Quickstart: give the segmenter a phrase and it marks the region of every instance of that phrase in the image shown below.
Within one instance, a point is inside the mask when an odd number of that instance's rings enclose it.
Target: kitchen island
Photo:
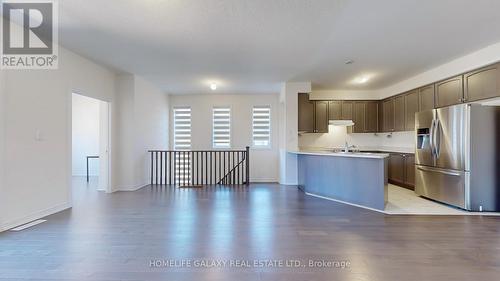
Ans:
[[[298,178],[299,186],[306,194],[332,200],[346,203],[372,209],[383,211],[388,197],[388,160],[389,154],[383,153],[376,153],[350,152],[346,153],[340,152],[298,150],[287,152],[297,155],[298,167]]]

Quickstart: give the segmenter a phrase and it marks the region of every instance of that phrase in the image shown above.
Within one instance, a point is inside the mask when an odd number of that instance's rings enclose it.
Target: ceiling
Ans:
[[[355,0],[164,0],[60,0],[60,43],[73,51],[120,71],[137,74],[157,85],[166,92],[174,94],[210,93],[209,83],[218,83],[217,93],[277,93],[282,81],[311,81],[314,89],[371,90],[383,88],[458,57],[500,41],[500,0],[439,0],[433,1],[411,0],[381,0],[375,1]],[[361,75],[368,75],[371,79],[362,85],[351,82]],[[345,60],[354,60],[354,64],[346,65]]]

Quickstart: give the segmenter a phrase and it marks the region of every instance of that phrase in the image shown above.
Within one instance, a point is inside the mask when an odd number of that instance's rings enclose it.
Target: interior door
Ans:
[[[431,140],[435,115],[435,110],[427,110],[416,113],[415,118],[415,125],[417,133],[416,142],[416,147],[415,162],[417,165],[434,166],[434,157],[432,151],[433,151],[432,140]]]
[[[435,128],[436,161],[436,167],[444,169],[465,170],[464,160],[465,144],[465,137],[466,109],[467,105],[458,105],[436,109],[436,118],[437,120]]]

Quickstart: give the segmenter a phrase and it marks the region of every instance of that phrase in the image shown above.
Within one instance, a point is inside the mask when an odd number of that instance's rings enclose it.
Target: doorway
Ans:
[[[77,93],[71,93],[72,109],[72,127],[71,131],[72,147],[71,151],[72,159],[72,168],[71,170],[73,195],[77,196],[83,192],[101,191],[110,192],[109,175],[109,133],[110,129],[109,114],[109,103],[107,102],[85,96]]]

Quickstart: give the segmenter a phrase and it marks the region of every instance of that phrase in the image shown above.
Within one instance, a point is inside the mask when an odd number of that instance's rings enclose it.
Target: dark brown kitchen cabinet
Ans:
[[[497,63],[468,73],[464,74],[464,102],[476,101],[478,100],[496,97],[500,96],[500,64]]]
[[[389,182],[393,184],[407,188],[413,190],[415,185],[415,161],[414,154],[400,153],[390,153],[389,162]]]
[[[314,132],[317,133],[328,133],[329,112],[328,111],[328,101],[314,101],[314,124],[315,124],[314,128]]]
[[[314,102],[309,100],[309,94],[305,93],[298,93],[298,132],[313,132],[315,123],[314,120]]]
[[[414,154],[404,154],[406,155],[405,160],[405,183],[406,187],[408,187],[412,189],[415,187],[415,158]]]
[[[396,96],[394,99],[394,131],[404,131],[405,129],[405,100],[404,96],[400,95],[401,96]]]
[[[352,120],[353,118],[353,111],[354,103],[351,101],[342,101],[342,116],[341,114],[342,120]]]
[[[420,88],[418,89],[419,97],[419,111],[421,111],[430,110],[435,108],[435,86],[436,85],[432,84]]]
[[[353,107],[353,117],[352,119],[355,124],[352,129],[351,133],[376,133],[378,130],[378,101],[355,101]]]
[[[342,118],[342,101],[329,101],[328,108],[329,116],[329,120],[341,120]]]
[[[300,93],[298,96],[298,131],[301,133],[328,133],[329,109],[329,101],[313,101],[309,100],[309,94]]]
[[[405,130],[408,131],[414,131],[415,129],[415,113],[419,112],[419,95],[417,90],[414,90],[409,92],[404,95],[404,100],[405,122]]]
[[[435,83],[435,102],[436,108],[449,106],[452,105],[459,104],[463,102],[463,80],[462,75],[461,75],[439,82]]]
[[[383,131],[386,132],[390,132],[394,131],[394,113],[395,107],[394,98],[390,98],[383,101],[382,106],[383,114],[382,112],[383,126]]]
[[[376,101],[367,101],[365,107],[365,132],[370,133],[374,133],[378,132],[379,126],[378,128],[379,120],[378,122],[379,110],[379,103]]]
[[[353,134],[354,133],[364,133],[365,131],[365,113],[366,103],[361,101],[359,102],[354,102],[354,110],[353,119],[354,125],[352,129]]]
[[[405,173],[404,162],[404,158],[402,154],[398,153],[391,153],[389,159],[389,181],[394,184],[399,185],[404,183]]]

